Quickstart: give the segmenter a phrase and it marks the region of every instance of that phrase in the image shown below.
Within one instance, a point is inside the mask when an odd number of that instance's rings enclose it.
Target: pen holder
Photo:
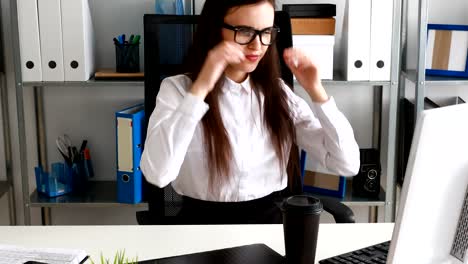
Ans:
[[[72,178],[70,174],[69,167],[64,165],[63,163],[58,162],[51,165],[51,172],[45,172],[41,166],[35,167],[35,171],[36,183],[38,193],[44,194],[49,197],[54,197],[66,194],[72,191]]]
[[[66,168],[68,170],[68,174],[71,175],[71,188],[73,193],[82,193],[86,191],[88,186],[88,178],[84,165],[84,163],[81,159],[80,161],[74,162],[71,167],[67,165]]]
[[[116,58],[116,72],[123,73],[132,73],[140,71],[139,60],[140,62],[139,55],[139,43],[130,44],[129,42],[124,44],[115,44]]]

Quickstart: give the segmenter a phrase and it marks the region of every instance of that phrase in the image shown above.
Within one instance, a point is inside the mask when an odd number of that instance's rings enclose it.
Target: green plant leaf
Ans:
[[[113,261],[114,264],[138,264],[138,257],[135,258],[135,260],[131,259],[129,261],[128,257],[125,257],[125,249],[121,250],[119,250],[115,253]],[[102,252],[101,253],[100,257],[101,261],[101,264],[109,264],[111,263],[109,259],[105,259]],[[91,264],[95,264],[92,260],[90,257]]]
[[[122,252],[121,250],[121,256],[120,254],[119,262],[117,263],[121,264],[125,264],[124,263],[125,250],[124,248]]]

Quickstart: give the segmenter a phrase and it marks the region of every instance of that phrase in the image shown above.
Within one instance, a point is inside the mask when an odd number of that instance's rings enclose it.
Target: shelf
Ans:
[[[115,181],[92,181],[88,192],[80,195],[75,194],[71,194],[50,198],[43,195],[38,195],[36,190],[30,195],[30,207],[147,207],[147,203],[131,204],[123,204],[116,201],[117,194]],[[380,194],[378,198],[363,198],[352,194],[351,187],[348,187],[344,198],[334,198],[330,196],[322,196],[335,199],[349,206],[381,206],[385,205],[385,193],[383,189],[381,189]],[[321,195],[313,194],[314,196],[321,197]]]
[[[83,194],[69,194],[51,198],[43,195],[39,195],[36,190],[30,195],[30,207],[62,207],[66,208],[85,207],[140,207],[147,208],[147,203],[131,204],[117,203],[117,187],[115,181],[90,181],[89,191]]]
[[[144,80],[99,80],[91,79],[87,81],[67,82],[23,82],[23,86],[27,87],[38,86],[69,86],[90,87],[97,87],[120,86],[139,86],[144,87]]]
[[[119,86],[144,86],[144,80],[98,80],[92,79],[88,81],[68,82],[23,82],[23,86],[27,87],[38,86],[63,86],[96,87]],[[346,81],[342,72],[336,70],[333,75],[333,80],[322,80],[322,83],[327,86],[385,86],[390,85],[390,81]],[[295,79],[295,85],[299,85]]]
[[[9,191],[9,186],[8,182],[4,181],[0,181],[0,198],[4,196],[3,195]]]
[[[328,86],[388,86],[390,85],[390,81],[347,81],[344,76],[343,72],[338,70],[333,72],[333,80],[322,80],[322,84]],[[297,83],[296,79],[295,81],[295,85]]]
[[[378,198],[364,198],[359,196],[353,195],[350,184],[347,183],[346,193],[344,198],[339,198],[330,196],[326,196],[310,193],[314,196],[320,198],[320,197],[324,197],[334,199],[348,206],[384,206],[385,204],[385,191],[381,188]]]
[[[447,77],[437,76],[428,76],[426,75],[425,85],[428,86],[451,86],[464,85],[468,86],[468,79],[464,78]],[[403,72],[403,75],[410,81],[416,84],[417,78],[416,70],[408,70],[407,72]]]

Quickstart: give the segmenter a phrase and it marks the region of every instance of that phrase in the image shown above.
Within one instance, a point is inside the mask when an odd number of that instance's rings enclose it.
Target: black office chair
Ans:
[[[155,106],[155,98],[159,91],[159,87],[163,78],[181,73],[181,65],[191,42],[191,38],[197,23],[198,16],[154,15],[144,15],[145,89],[145,113],[148,120]],[[177,214],[182,204],[182,198],[174,191],[170,185],[164,188],[157,187],[145,182],[145,199],[148,203],[149,210],[137,212],[136,216],[139,224],[178,224]],[[284,49],[292,46],[292,39],[290,19],[288,13],[278,10],[275,14],[275,24],[281,29],[277,43],[278,53],[283,54]],[[336,223],[354,223],[354,215],[351,209],[334,198],[321,198],[325,210],[333,215]],[[277,202],[279,203],[289,195],[302,193],[302,186],[301,177],[293,177],[298,181],[289,183],[290,187],[278,195]],[[289,162],[288,168],[288,174],[299,175],[299,152],[297,146],[293,146],[290,159],[298,162]],[[280,54],[281,74],[286,84],[293,88],[293,76]]]

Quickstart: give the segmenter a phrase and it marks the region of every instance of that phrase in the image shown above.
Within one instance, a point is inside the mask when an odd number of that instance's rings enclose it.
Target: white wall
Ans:
[[[90,144],[97,180],[113,180],[115,176],[115,148],[114,111],[143,99],[143,87],[45,87],[44,92],[48,156],[49,162],[60,160],[53,141],[59,134],[68,133],[76,143],[86,137]],[[154,0],[129,1],[125,0],[91,0],[96,35],[97,59],[97,67],[114,67],[114,53],[112,38],[121,33],[143,34],[142,14],[153,11]],[[326,87],[329,94],[334,96],[340,108],[348,118],[355,131],[356,139],[361,147],[371,147],[373,90],[368,87]],[[137,209],[121,208],[89,209],[84,208],[74,209],[57,208],[52,210],[54,224],[136,224],[134,213]],[[19,170],[17,135],[15,92],[12,69],[12,56],[7,54],[9,64],[8,99],[10,106],[11,131],[13,144],[15,183],[18,221],[22,222],[21,180]],[[35,138],[35,121],[31,88],[24,88],[25,116],[27,131],[28,161],[30,190],[34,189],[33,167],[37,164],[37,152]],[[343,59],[341,42],[344,0],[334,0],[328,2],[337,4],[337,18],[335,57],[335,68],[341,68]],[[438,0],[438,9],[444,13],[430,15],[441,19],[449,17],[458,23],[467,23],[461,8],[445,11],[454,2],[466,6],[463,0],[452,1],[450,5]],[[354,207],[359,222],[367,222],[367,207]],[[410,9],[409,30],[416,28],[415,8]],[[34,224],[40,224],[39,209],[31,210]],[[277,5],[280,9],[282,3],[311,3],[320,1],[278,1]],[[414,30],[409,32],[410,44],[414,42],[415,36]],[[415,49],[409,52],[409,62],[414,61]],[[0,0],[4,8],[8,10],[9,0]],[[3,9],[2,20],[8,18],[8,13]],[[201,9],[201,1],[197,1],[197,14]],[[143,58],[143,46],[139,57]],[[441,88],[438,93],[446,93]],[[359,109],[355,104],[360,104]],[[4,208],[1,202],[0,208]]]

